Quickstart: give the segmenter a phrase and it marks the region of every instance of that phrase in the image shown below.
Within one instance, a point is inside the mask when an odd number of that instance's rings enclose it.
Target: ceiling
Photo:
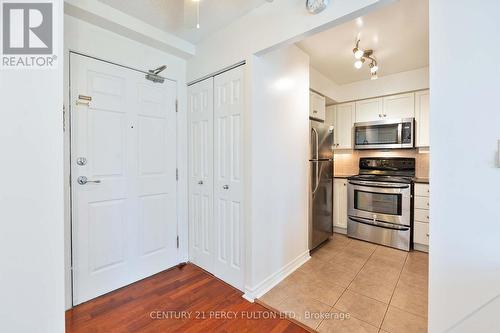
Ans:
[[[317,34],[296,44],[310,55],[311,66],[338,84],[344,84],[371,78],[367,63],[360,69],[355,69],[353,65],[355,60],[352,51],[358,33],[361,40],[360,47],[364,49],[373,49],[379,66],[378,77],[424,67],[429,65],[429,37],[428,0],[400,0],[400,1],[341,25]]]
[[[195,44],[214,32],[219,29],[227,25],[250,11],[266,2],[266,0],[200,0],[200,29],[196,28],[197,5],[195,1],[191,0],[98,0],[108,5],[129,15],[146,22],[151,25]]]

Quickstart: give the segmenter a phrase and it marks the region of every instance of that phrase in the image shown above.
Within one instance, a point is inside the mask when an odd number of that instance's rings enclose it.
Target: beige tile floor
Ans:
[[[382,246],[347,238],[345,235],[335,234],[332,239],[313,254],[311,259],[274,288],[263,296],[259,301],[294,318],[309,327],[320,332],[351,333],[376,332],[387,333],[400,333],[427,332],[428,254],[414,251],[409,253]]]

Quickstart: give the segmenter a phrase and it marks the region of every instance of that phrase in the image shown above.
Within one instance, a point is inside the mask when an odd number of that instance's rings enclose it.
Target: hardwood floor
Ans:
[[[224,283],[196,266],[189,264],[179,268],[175,268],[158,274],[80,305],[66,312],[66,333],[90,332],[94,333],[129,332],[287,332],[306,332],[304,329],[257,304],[243,300],[241,292]]]

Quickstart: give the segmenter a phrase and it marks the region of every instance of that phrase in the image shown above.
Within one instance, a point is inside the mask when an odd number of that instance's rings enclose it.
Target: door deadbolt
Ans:
[[[87,163],[87,159],[84,157],[78,157],[76,161],[77,163],[77,165],[82,166],[86,165]]]

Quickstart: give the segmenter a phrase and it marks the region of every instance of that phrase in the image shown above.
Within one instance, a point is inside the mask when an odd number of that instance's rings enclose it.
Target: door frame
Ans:
[[[69,215],[64,217],[64,223],[65,229],[69,228],[69,246],[64,250],[69,257],[70,261],[69,267],[65,266],[65,270],[69,270],[70,278],[70,284],[65,289],[65,293],[70,293],[71,304],[71,308],[75,307],[74,296],[74,273],[73,269],[74,265],[74,225],[73,221],[74,217],[74,195],[72,184],[73,171],[74,167],[72,160],[73,145],[75,144],[72,116],[74,111],[71,95],[71,79],[72,75],[71,68],[71,60],[73,56],[81,56],[125,69],[141,73],[146,75],[151,74],[146,71],[125,65],[70,49],[67,54],[68,64],[67,71],[68,75],[67,94],[68,101],[63,109],[63,120],[65,136],[68,144],[67,149],[63,150],[65,154],[64,163],[67,167],[68,172],[68,177],[64,181],[64,185],[68,192],[67,197],[68,201]],[[164,77],[160,75],[159,76],[176,84],[176,113],[175,117],[176,139],[176,144],[175,161],[177,173],[176,190],[176,220],[177,242],[176,260],[179,264],[182,258],[179,243],[180,232],[179,209],[179,158],[178,154],[179,150],[179,142],[178,133],[179,123],[178,114],[179,84],[177,80]],[[65,230],[65,240],[67,231]],[[69,221],[65,218],[68,217]]]

